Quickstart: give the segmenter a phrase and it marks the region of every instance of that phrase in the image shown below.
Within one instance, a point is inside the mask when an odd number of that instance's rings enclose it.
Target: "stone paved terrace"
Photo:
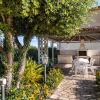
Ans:
[[[49,100],[100,100],[96,98],[96,93],[95,88],[96,84],[95,83],[95,77],[94,75],[90,75],[87,77],[82,75],[78,75],[76,76],[71,72],[70,71],[70,66],[69,68],[65,68],[64,70],[65,72],[65,76],[63,80],[55,91],[54,94],[52,94]]]

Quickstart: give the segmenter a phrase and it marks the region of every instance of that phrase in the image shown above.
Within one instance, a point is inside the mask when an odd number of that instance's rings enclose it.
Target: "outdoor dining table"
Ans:
[[[79,58],[78,61],[81,62],[88,64],[89,64],[89,60],[84,58]]]
[[[87,59],[82,58],[78,58],[78,59],[74,61],[74,65],[75,65],[74,68],[75,66],[75,71],[77,71],[77,72],[74,73],[80,72],[78,71],[76,70],[82,70],[84,75],[88,77],[88,68],[89,60]],[[76,62],[78,64],[75,64]]]

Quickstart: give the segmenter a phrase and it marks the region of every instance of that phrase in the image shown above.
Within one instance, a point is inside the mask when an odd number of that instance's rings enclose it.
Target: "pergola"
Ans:
[[[52,62],[54,62],[54,50],[53,46],[54,48],[53,44],[55,41],[58,42],[65,42],[69,43],[70,42],[81,41],[83,39],[86,41],[90,42],[93,41],[100,41],[100,27],[95,27],[97,28],[90,28],[86,29],[85,27],[85,29],[83,28],[79,34],[77,34],[69,39],[65,37],[61,36],[63,37],[56,37],[58,36],[46,38],[38,38],[38,60],[39,62],[37,63],[42,63],[42,56],[44,55],[48,55],[48,41],[49,39],[52,40]]]
[[[39,36],[38,41],[38,63],[42,63],[42,57],[43,55],[47,55],[48,57],[48,41],[49,39],[52,40],[52,62],[54,62],[54,51],[53,44],[55,41],[58,42],[68,42],[66,43],[70,42],[81,41],[81,39],[84,39],[86,41],[91,41],[89,42],[94,41],[100,41],[100,7],[97,7],[93,9],[92,10],[94,15],[90,17],[92,18],[90,19],[93,19],[93,21],[91,21],[86,25],[82,25],[82,27],[79,33],[74,36],[70,38],[69,38],[65,36],[50,36],[47,38],[40,38]],[[94,13],[95,11],[96,13],[95,15]]]

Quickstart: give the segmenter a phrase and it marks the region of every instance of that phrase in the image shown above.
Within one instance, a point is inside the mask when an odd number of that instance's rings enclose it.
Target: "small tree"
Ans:
[[[9,90],[11,87],[12,79],[12,75],[13,67],[12,69],[13,61],[13,54],[14,44],[13,46],[14,40],[13,41],[14,37],[14,33],[17,34],[19,33],[16,33],[16,29],[15,31],[13,27],[14,26],[13,22],[17,19],[14,19],[19,17],[21,18],[26,17],[30,17],[31,14],[32,13],[32,16],[36,15],[38,11],[37,8],[39,7],[39,3],[38,2],[40,1],[34,0],[31,1],[27,0],[18,0],[14,1],[10,0],[8,1],[4,0],[0,0],[0,29],[4,32],[5,38],[5,46],[3,46],[7,49],[5,49],[7,60],[7,65],[6,63],[7,71],[6,75],[7,79],[7,86]],[[23,46],[20,48],[21,52],[20,51],[20,56],[22,56],[24,60],[26,58],[26,54],[25,52],[27,51],[27,47],[29,44],[32,37],[33,36],[29,35],[28,34],[28,38],[27,35],[26,35],[24,40],[25,46]],[[22,64],[22,65],[24,64],[25,66],[25,62],[21,60],[21,62],[19,59],[19,63],[22,62],[20,65]],[[22,67],[22,70],[19,66],[19,70],[20,68],[22,72],[23,68]],[[24,32],[30,34],[31,32],[30,33],[26,32]],[[28,12],[32,12],[30,13]]]

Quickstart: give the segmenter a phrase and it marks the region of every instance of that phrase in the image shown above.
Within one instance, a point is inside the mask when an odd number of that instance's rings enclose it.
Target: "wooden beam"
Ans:
[[[97,40],[97,38],[92,36],[88,35],[88,37],[93,38],[91,39]]]

